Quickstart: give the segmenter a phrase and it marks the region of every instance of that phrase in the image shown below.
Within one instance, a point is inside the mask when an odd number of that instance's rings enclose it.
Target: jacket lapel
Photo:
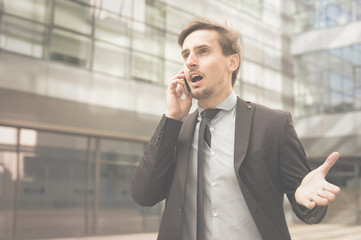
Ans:
[[[235,126],[235,137],[234,160],[234,165],[237,176],[239,173],[239,169],[246,155],[249,143],[250,136],[253,116],[254,114],[255,106],[253,106],[249,103],[237,97],[237,104]]]
[[[183,194],[184,196],[187,174],[187,170],[191,152],[194,133],[197,121],[198,111],[196,110],[186,118],[184,119],[182,129],[179,136],[177,152],[178,157],[177,162],[178,167],[177,168],[181,189],[182,196]]]

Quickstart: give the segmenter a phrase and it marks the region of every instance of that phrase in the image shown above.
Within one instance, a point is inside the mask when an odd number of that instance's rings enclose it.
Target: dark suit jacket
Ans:
[[[250,211],[263,239],[268,240],[276,240],[291,239],[285,219],[283,207],[283,198],[286,193],[296,215],[303,221],[309,224],[321,222],[326,213],[327,207],[316,207],[312,210],[308,210],[298,205],[294,199],[294,192],[304,177],[310,170],[303,148],[293,127],[290,113],[278,110],[273,110],[257,104],[246,102],[238,97],[236,115],[234,165],[239,185]],[[190,157],[192,141],[197,119],[197,110],[181,121],[177,121],[163,116],[153,136],[148,144],[144,155],[140,163],[135,170],[131,182],[131,194],[135,201],[144,206],[152,206],[162,200],[167,199],[160,227],[158,239],[163,240],[181,239],[181,233],[184,208],[187,168]]]

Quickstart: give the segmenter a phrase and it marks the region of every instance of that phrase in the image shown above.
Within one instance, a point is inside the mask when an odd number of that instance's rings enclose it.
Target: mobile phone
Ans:
[[[185,78],[182,80],[186,83],[183,85],[182,84],[184,94],[187,95],[188,95],[190,91],[191,91],[189,86]]]

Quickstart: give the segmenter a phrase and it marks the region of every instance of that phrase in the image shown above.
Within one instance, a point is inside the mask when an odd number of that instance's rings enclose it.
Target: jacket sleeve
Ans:
[[[298,218],[304,222],[308,224],[312,224],[319,223],[323,219],[325,215],[327,210],[327,206],[317,206],[311,210],[308,209],[298,204],[295,199],[295,192],[297,188],[300,184],[305,175],[307,175],[311,170],[306,158],[306,155],[292,123],[291,113],[287,112],[286,111],[284,119],[284,125],[281,143],[280,147],[281,149],[281,161],[280,168],[282,179],[282,186],[292,206],[292,208]]]
[[[167,192],[172,180],[173,176],[175,160],[175,151],[180,130],[182,125],[181,121],[168,118],[164,115],[160,121],[154,134],[148,144],[147,144],[145,152],[138,166],[136,167],[131,179],[130,188],[131,195],[137,203],[143,206],[152,206],[165,199]]]

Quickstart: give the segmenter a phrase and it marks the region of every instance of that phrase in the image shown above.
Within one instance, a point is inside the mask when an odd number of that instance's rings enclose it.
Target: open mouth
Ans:
[[[191,78],[191,82],[194,83],[195,83],[202,80],[204,78],[202,76],[198,75],[194,74],[196,75],[192,75]]]

